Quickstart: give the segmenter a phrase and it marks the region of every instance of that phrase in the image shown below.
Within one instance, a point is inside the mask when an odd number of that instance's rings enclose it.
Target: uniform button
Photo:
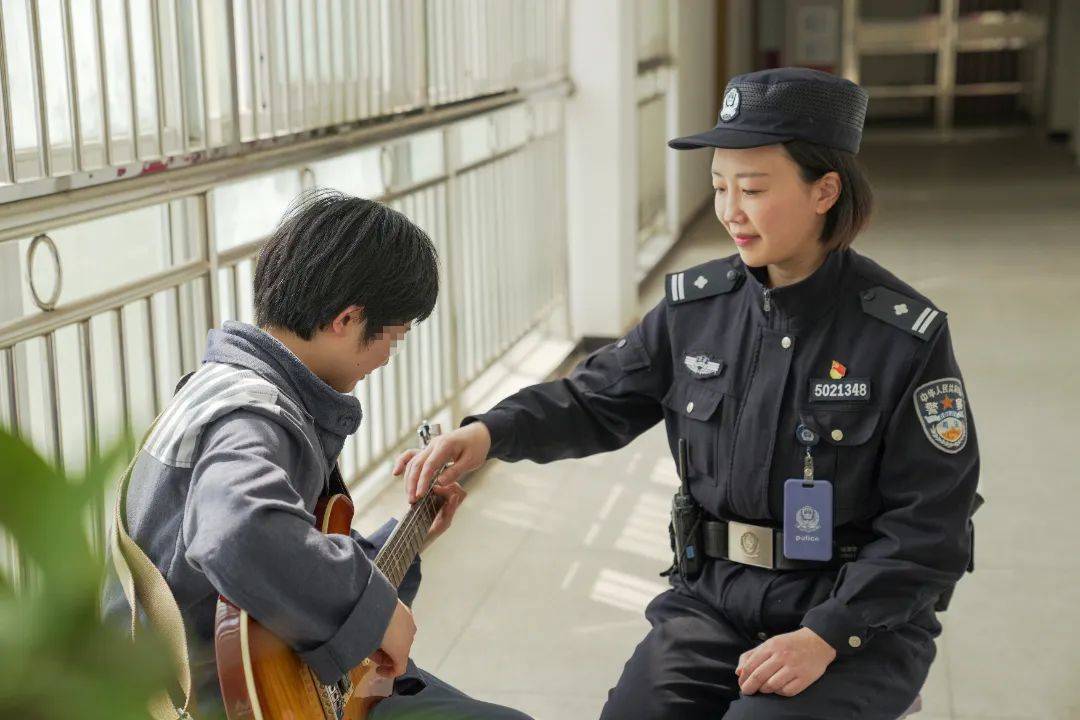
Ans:
[[[693,412],[694,408],[695,407],[693,402],[692,401],[687,404],[686,408],[686,412],[689,414]]]
[[[757,638],[762,641],[767,640],[768,636],[766,632],[760,632],[757,634]]]
[[[729,281],[733,281],[737,279],[740,273],[732,269],[727,271],[726,276]]]
[[[781,341],[782,348],[787,349],[791,347],[792,343],[792,339],[786,335]]]
[[[621,348],[625,346],[627,342],[625,338],[621,338],[616,344],[616,348]]]
[[[849,637],[848,642],[849,646],[856,649],[860,647],[862,643],[861,639],[857,636],[853,636]]]
[[[839,429],[834,429],[831,433],[831,437],[834,441],[838,442],[842,441],[844,437],[844,433]]]

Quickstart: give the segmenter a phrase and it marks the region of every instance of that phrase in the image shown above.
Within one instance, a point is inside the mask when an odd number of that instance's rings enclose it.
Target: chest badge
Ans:
[[[684,359],[684,363],[687,368],[695,377],[704,378],[717,376],[721,374],[723,367],[723,362],[718,359],[714,359],[705,354],[699,354],[695,355],[686,355]]]
[[[847,368],[842,364],[835,360],[833,360],[830,367],[829,375],[832,380],[839,380],[843,379],[847,372]]]
[[[913,399],[917,415],[928,440],[935,446],[947,453],[954,454],[959,452],[965,447],[968,434],[967,429],[966,402],[961,381],[957,378],[943,378],[923,384],[914,392]]]

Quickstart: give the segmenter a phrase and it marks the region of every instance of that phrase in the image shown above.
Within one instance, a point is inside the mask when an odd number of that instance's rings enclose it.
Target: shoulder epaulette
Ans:
[[[712,261],[683,271],[667,274],[666,279],[666,293],[669,304],[679,304],[727,293],[737,289],[744,279],[744,273],[734,268],[726,261],[721,259]]]
[[[932,337],[937,327],[943,323],[947,314],[935,308],[927,302],[916,299],[882,286],[877,286],[861,292],[862,309],[868,314],[884,322],[907,332],[924,341]]]

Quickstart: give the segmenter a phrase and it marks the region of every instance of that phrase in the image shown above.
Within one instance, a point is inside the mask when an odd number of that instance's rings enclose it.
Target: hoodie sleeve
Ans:
[[[298,442],[288,430],[264,415],[239,409],[220,418],[207,427],[193,472],[182,531],[188,563],[206,575],[216,589],[291,646],[325,683],[333,682],[377,650],[396,606],[397,592],[375,567],[354,536],[321,534],[314,526],[315,519],[293,481],[301,454]]]

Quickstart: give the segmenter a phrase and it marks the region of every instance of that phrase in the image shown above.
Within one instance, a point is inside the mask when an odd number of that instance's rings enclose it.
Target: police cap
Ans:
[[[734,77],[728,82],[716,127],[709,131],[669,141],[669,146],[679,150],[706,147],[731,148],[749,148],[795,140],[802,140],[854,153],[859,149],[868,101],[868,93],[852,81],[824,72],[802,68],[782,68],[755,72]]]

